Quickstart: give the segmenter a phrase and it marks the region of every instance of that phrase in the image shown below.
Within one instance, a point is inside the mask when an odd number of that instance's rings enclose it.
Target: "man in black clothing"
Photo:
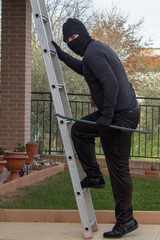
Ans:
[[[125,234],[134,230],[139,226],[137,222],[133,217],[132,202],[132,182],[129,169],[129,156],[131,144],[131,138],[132,132],[118,130],[110,128],[110,124],[135,129],[139,123],[140,113],[134,90],[128,79],[121,62],[113,50],[107,45],[98,41],[93,40],[89,35],[87,30],[82,22],[76,19],[69,18],[63,25],[63,40],[73,52],[83,57],[82,61],[75,58],[66,53],[54,42],[53,43],[57,51],[58,57],[69,67],[79,74],[83,75],[89,87],[92,99],[98,110],[83,118],[86,120],[95,121],[97,125],[91,125],[78,122],[74,123],[72,129],[71,133],[74,145],[80,161],[86,176],[81,182],[81,187],[100,188],[105,187],[105,182],[96,159],[95,150],[95,137],[100,137],[108,168],[115,202],[115,211],[116,223],[112,230],[103,234],[104,238],[117,238],[121,237]]]

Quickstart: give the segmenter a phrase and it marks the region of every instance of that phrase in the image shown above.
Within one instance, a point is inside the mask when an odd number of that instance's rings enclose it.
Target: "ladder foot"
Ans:
[[[93,233],[94,232],[98,231],[98,227],[97,229],[93,229]]]

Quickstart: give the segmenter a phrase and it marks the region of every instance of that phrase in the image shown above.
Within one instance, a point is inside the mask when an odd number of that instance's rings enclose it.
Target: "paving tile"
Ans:
[[[156,235],[157,237],[159,227],[158,226],[148,225],[140,225],[138,229],[130,233],[129,233],[122,238],[120,239],[129,240],[156,240]]]
[[[0,225],[0,240],[80,240],[84,239],[84,237],[81,224],[79,223],[27,223],[23,223],[1,222]],[[122,238],[120,239],[125,240],[160,240],[160,225],[140,225],[138,229],[126,235]],[[98,224],[98,226],[99,230],[97,232],[93,233],[93,240],[102,240],[103,238],[103,232],[112,230],[113,224]]]
[[[54,236],[60,232],[61,232],[64,226],[64,224],[54,223],[26,223],[18,224],[20,223],[14,223],[12,226],[12,231],[8,231],[7,226],[5,227],[7,231],[6,230],[5,237],[4,234],[3,232],[3,237],[10,239],[23,240],[47,240],[52,236]],[[70,224],[67,224],[66,222],[65,227]],[[13,226],[15,226],[15,230],[14,231]],[[17,224],[17,226],[15,225]]]
[[[160,226],[158,225],[140,225],[138,229],[130,233],[129,233],[122,238],[120,239],[129,240],[160,240],[160,238],[156,238],[158,233],[159,231],[160,233]],[[103,238],[103,233],[112,229],[113,225],[114,224],[99,224],[99,231],[95,232],[93,236],[93,240],[102,240]]]
[[[160,240],[160,230],[159,233],[158,232],[157,236],[155,240]]]
[[[8,240],[9,239],[11,238],[7,237],[8,233],[11,237],[12,240],[12,238],[15,239],[13,238],[15,231],[16,233],[17,229],[22,228],[20,227],[24,224],[22,223],[12,223],[0,222],[0,237],[3,239],[4,238]]]
[[[80,240],[84,239],[84,236],[82,230],[81,224],[75,223],[71,223],[71,224],[62,229],[60,233],[58,235],[54,236],[53,236],[48,240]]]

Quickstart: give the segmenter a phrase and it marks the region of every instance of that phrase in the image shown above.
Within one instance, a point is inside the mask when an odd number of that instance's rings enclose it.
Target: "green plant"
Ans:
[[[25,152],[26,151],[26,147],[24,146],[19,143],[17,147],[14,148],[13,152]]]
[[[5,149],[1,148],[0,149],[0,155],[5,155]]]
[[[29,141],[27,142],[28,146],[30,144],[37,144],[37,142],[35,141]]]

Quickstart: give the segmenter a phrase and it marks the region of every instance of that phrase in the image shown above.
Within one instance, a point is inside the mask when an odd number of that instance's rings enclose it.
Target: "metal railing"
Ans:
[[[138,97],[138,101],[141,109],[141,117],[140,122],[137,129],[145,131],[153,131],[153,133],[148,135],[139,133],[134,133],[132,137],[132,144],[131,148],[130,157],[146,158],[150,158],[159,159],[160,157],[160,98]],[[36,138],[37,139],[42,142],[43,147],[43,151],[47,154],[51,154],[53,152],[64,152],[63,146],[57,122],[56,118],[54,116],[55,112],[51,94],[50,92],[32,92],[32,96],[31,121],[32,131],[35,130]],[[92,112],[96,110],[94,107],[91,107],[90,98],[90,94],[74,94],[68,93],[71,108],[73,117],[79,119]],[[100,142],[99,137],[96,140],[96,155],[103,155],[103,151]]]

